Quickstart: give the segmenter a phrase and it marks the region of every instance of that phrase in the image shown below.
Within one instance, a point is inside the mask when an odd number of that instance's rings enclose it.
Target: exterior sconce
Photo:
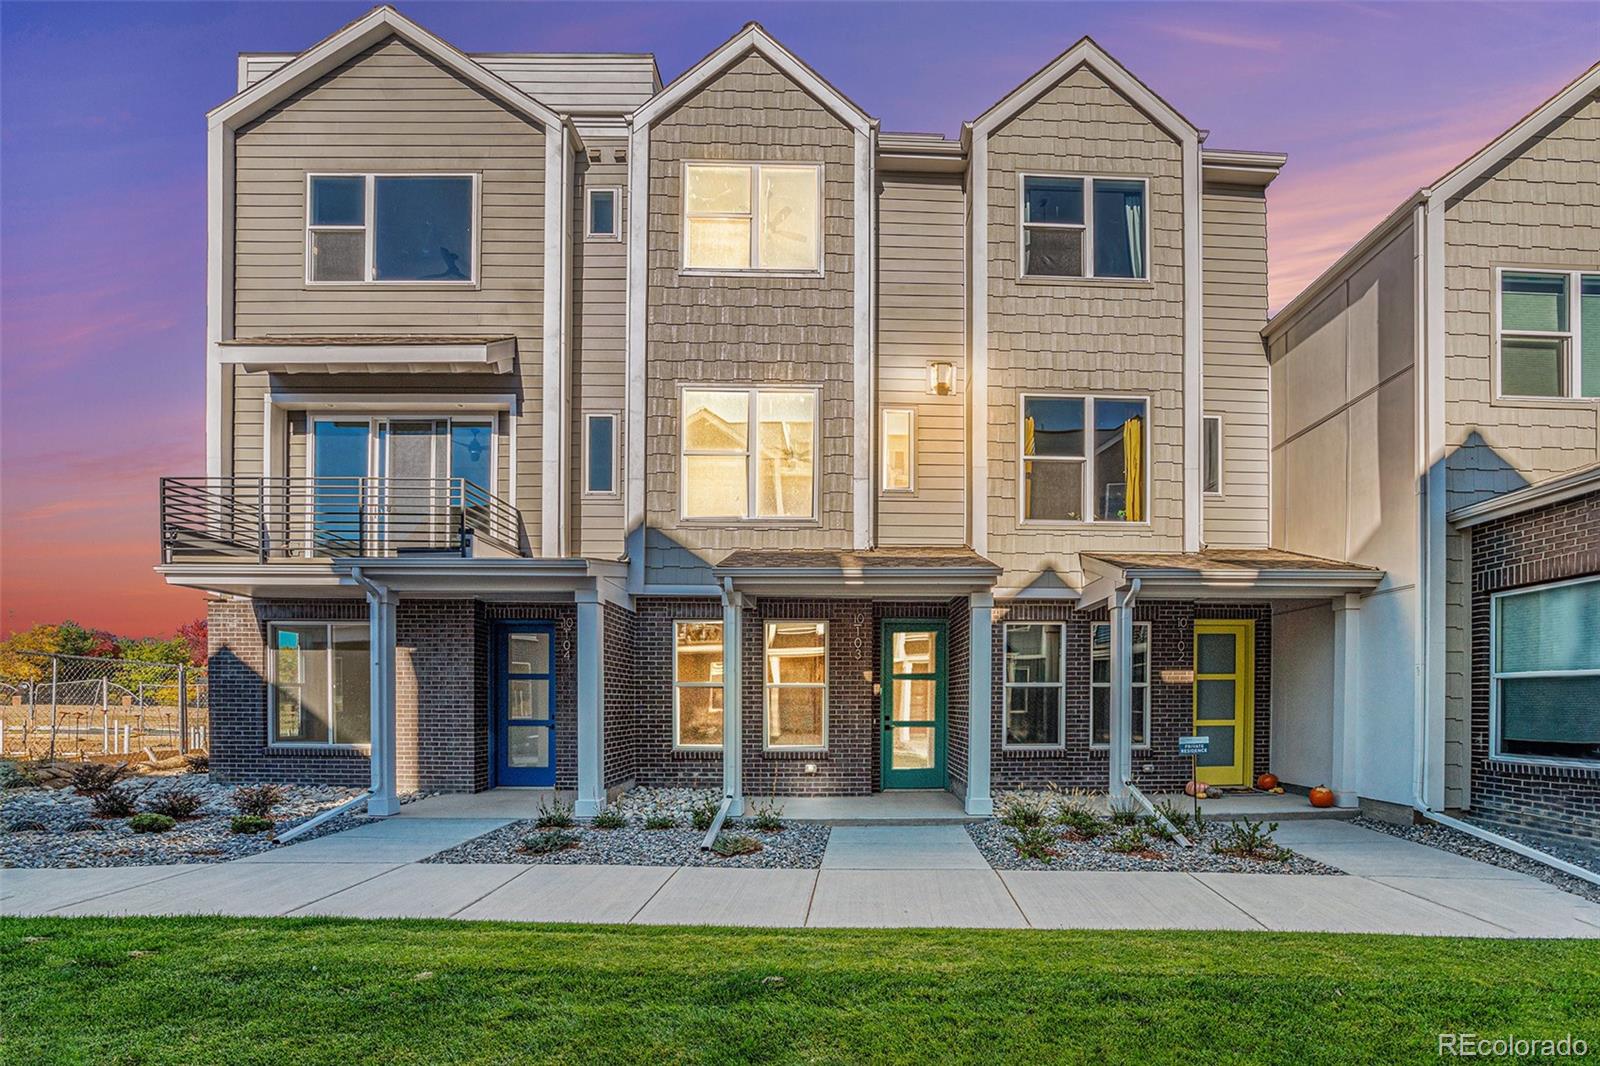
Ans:
[[[955,392],[955,368],[953,363],[948,361],[930,361],[927,365],[928,380],[927,384],[929,394],[944,396],[950,395]]]

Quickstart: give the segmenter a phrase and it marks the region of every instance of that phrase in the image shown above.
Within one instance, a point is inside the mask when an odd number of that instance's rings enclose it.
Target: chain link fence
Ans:
[[[0,756],[12,758],[82,759],[103,756],[150,756],[158,759],[210,748],[206,670],[192,666],[124,659],[18,652],[0,670]]]

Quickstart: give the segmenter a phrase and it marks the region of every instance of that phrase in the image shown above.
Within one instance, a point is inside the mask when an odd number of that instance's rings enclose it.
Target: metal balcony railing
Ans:
[[[161,479],[161,533],[163,561],[168,563],[218,558],[253,558],[264,563],[272,559],[346,557],[367,558],[423,553],[472,555],[486,547],[498,554],[523,555],[520,518],[514,507],[465,478],[322,477],[318,478],[166,478]]]

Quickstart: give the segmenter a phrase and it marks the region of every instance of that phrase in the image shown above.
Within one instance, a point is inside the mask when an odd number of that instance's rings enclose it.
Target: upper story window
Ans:
[[[1022,396],[1021,517],[1026,521],[1063,522],[1139,522],[1147,520],[1146,496],[1148,441],[1148,403],[1147,399],[1083,396]]]
[[[881,489],[886,492],[913,492],[915,487],[915,411],[910,408],[883,408],[882,413],[882,456]]]
[[[614,413],[591,413],[584,416],[585,431],[583,441],[584,494],[589,495],[615,495],[617,491],[617,450],[616,446],[618,415]]]
[[[473,175],[312,175],[308,175],[307,259],[306,280],[311,283],[393,283],[470,284],[476,281],[476,250],[477,178]]]
[[[1218,416],[1204,416],[1203,421],[1203,439],[1202,472],[1203,492],[1207,495],[1223,495],[1223,459],[1222,418]]]
[[[1600,673],[1600,578],[1593,578],[1499,593],[1491,601],[1492,738],[1494,755],[1502,757],[1575,761],[1600,766]]]
[[[1600,273],[1503,270],[1499,272],[1499,308],[1500,394],[1507,397],[1600,398]]]
[[[721,272],[763,271],[786,272],[816,272],[821,270],[821,167],[813,164],[686,162],[683,177],[683,268]]]
[[[602,240],[617,240],[620,235],[619,215],[620,190],[616,188],[597,188],[588,190],[585,234],[589,239]]]
[[[689,519],[753,519],[808,520],[816,517],[814,444],[817,431],[817,393],[813,389],[688,388],[682,392],[682,517]],[[756,431],[751,432],[752,412]]]
[[[1063,278],[1147,279],[1148,275],[1147,182],[1142,180],[1023,174],[1020,179],[1022,216],[1020,239],[1022,277]]]

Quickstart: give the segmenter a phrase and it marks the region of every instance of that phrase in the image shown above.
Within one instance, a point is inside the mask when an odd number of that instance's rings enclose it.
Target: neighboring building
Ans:
[[[1280,536],[1269,480],[1276,413],[1261,332],[1267,321],[1265,193],[1284,157],[1204,147],[1204,134],[1086,38],[967,125],[960,139],[891,132],[753,24],[664,88],[649,56],[465,55],[383,7],[298,55],[242,56],[238,95],[211,113],[207,476],[163,482],[164,576],[218,594],[211,607],[213,772],[222,778],[374,782],[373,811],[393,812],[395,790],[541,786],[575,791],[581,815],[626,785],[697,785],[742,795],[863,795],[894,788],[948,789],[981,814],[996,787],[1179,788],[1191,771],[1176,738],[1208,735],[1202,778],[1241,787],[1269,768],[1302,787],[1357,779],[1338,758],[1305,757],[1354,728],[1358,676],[1347,624],[1306,628],[1312,613],[1346,618],[1387,576],[1342,541],[1305,548]]]
[[[1275,763],[1284,776],[1330,772],[1337,788],[1408,809],[1469,812],[1481,820],[1593,845],[1600,832],[1600,583],[1580,580],[1597,572],[1593,493],[1586,504],[1569,488],[1594,485],[1592,467],[1600,458],[1600,69],[1596,65],[1462,165],[1410,198],[1274,318],[1265,330],[1273,374],[1272,485],[1274,547],[1356,560],[1387,572],[1376,593],[1329,610],[1318,606],[1278,619],[1278,635],[1295,641],[1278,674],[1276,739],[1291,743],[1329,715],[1327,634],[1358,684],[1344,732],[1315,745],[1287,747]]]

